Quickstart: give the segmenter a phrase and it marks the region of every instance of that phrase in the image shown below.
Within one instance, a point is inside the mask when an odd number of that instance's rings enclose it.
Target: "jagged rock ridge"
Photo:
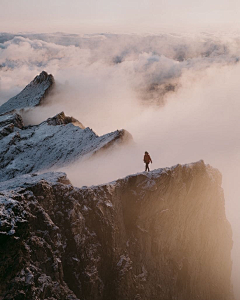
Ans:
[[[231,229],[225,215],[223,191],[221,187],[221,176],[218,171],[200,161],[194,164],[156,170],[152,172],[133,175],[108,184],[92,187],[74,188],[67,180],[63,173],[54,173],[38,175],[26,175],[10,181],[0,183],[0,219],[2,225],[0,235],[0,298],[5,299],[43,299],[130,300],[169,300],[173,299],[184,300],[233,300],[230,281],[231,273]]]
[[[85,158],[89,157],[95,153],[117,143],[121,143],[130,141],[132,137],[127,131],[123,130],[113,132],[100,136],[93,132],[89,127],[85,128],[82,124],[72,117],[67,117],[61,113],[45,121],[38,125],[25,127],[20,115],[14,114],[0,116],[0,181],[8,180],[19,175],[44,170],[55,167],[60,167],[81,158]]]
[[[40,74],[35,77],[33,81],[32,81],[17,95],[13,97],[6,102],[1,106],[0,107],[0,114],[6,113],[10,112],[14,110],[19,110],[23,109],[37,106],[41,104],[43,100],[47,95],[52,88],[54,84],[54,79],[52,75],[44,71],[43,70]]]

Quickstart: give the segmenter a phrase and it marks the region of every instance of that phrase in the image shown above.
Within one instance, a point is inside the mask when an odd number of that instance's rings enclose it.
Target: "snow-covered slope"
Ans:
[[[129,176],[111,183],[92,187],[74,188],[63,173],[50,173],[38,175],[25,175],[0,184],[0,298],[4,300],[11,299],[44,299],[129,300],[197,300],[232,300],[231,279],[231,249],[232,245],[231,228],[225,216],[224,199],[221,183],[221,173],[201,161],[190,165],[179,165],[169,168],[155,170],[149,173],[141,173]]]
[[[33,81],[32,81],[17,95],[13,97],[6,102],[1,106],[0,107],[0,114],[10,112],[14,110],[18,110],[30,107],[34,107],[40,105],[40,104],[46,96],[53,86],[54,82],[54,79],[52,75],[47,74],[47,72],[43,71],[39,75],[35,77]]]
[[[131,135],[125,130],[119,130],[100,136],[96,135],[89,127],[86,128],[79,122],[75,118],[67,117],[62,113],[35,126],[24,127],[20,117],[17,113],[0,116],[0,182],[20,175],[47,169],[54,167],[59,167],[80,158],[86,158],[92,155],[98,151],[106,148],[117,142],[126,142],[131,140]]]

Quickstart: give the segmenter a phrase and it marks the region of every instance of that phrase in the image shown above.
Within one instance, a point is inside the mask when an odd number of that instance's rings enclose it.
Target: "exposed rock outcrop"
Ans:
[[[184,300],[232,300],[232,294],[230,281],[231,273],[231,250],[232,244],[231,229],[225,215],[223,191],[221,187],[221,176],[218,171],[200,161],[194,164],[156,170],[152,172],[133,175],[105,185],[79,188],[74,188],[62,173],[52,173],[37,175],[26,175],[0,184],[0,298],[5,299],[43,299],[130,300],[169,300],[173,299]]]
[[[20,129],[24,128],[23,127],[23,121],[20,115],[19,115],[15,113],[11,113],[13,114],[0,115],[0,140],[12,133],[13,133],[16,127]]]
[[[50,125],[56,126],[59,125],[65,125],[71,123],[75,125],[76,126],[80,127],[81,129],[85,129],[85,128],[81,122],[80,122],[76,119],[72,117],[67,116],[63,113],[65,112],[62,112],[51,118],[47,119],[47,123]]]
[[[34,78],[34,80],[29,83],[19,94],[13,97],[6,102],[1,106],[0,107],[0,114],[11,112],[14,110],[19,110],[37,106],[41,104],[43,100],[47,95],[52,88],[54,84],[54,79],[52,75],[44,71],[42,71],[39,75]]]
[[[24,125],[23,126],[23,121],[21,116],[19,114],[15,113],[12,113],[8,114],[0,115],[0,128],[4,128],[6,126],[11,125],[9,124],[16,126],[14,127],[19,127],[17,128],[22,129]]]

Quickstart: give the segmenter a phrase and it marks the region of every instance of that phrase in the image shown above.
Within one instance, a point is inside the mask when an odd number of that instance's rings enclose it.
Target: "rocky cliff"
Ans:
[[[232,240],[231,229],[225,215],[223,191],[221,187],[221,176],[218,171],[200,161],[194,164],[156,170],[149,173],[142,173],[130,176],[105,185],[79,188],[74,188],[63,173],[53,173],[25,175],[0,184],[0,299],[43,299],[130,300],[169,300],[173,299],[184,300],[231,300],[232,296],[230,279],[231,275],[231,255]]]

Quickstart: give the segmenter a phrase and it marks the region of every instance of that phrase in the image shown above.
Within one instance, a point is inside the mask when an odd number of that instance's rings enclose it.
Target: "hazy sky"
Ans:
[[[227,30],[236,29],[240,24],[240,0],[234,0],[147,0],[86,0],[0,0],[0,31],[15,32],[23,31],[52,32],[60,31],[65,32],[79,33],[110,32],[143,33],[150,32],[157,33],[164,28],[174,30],[185,29],[214,29]]]

